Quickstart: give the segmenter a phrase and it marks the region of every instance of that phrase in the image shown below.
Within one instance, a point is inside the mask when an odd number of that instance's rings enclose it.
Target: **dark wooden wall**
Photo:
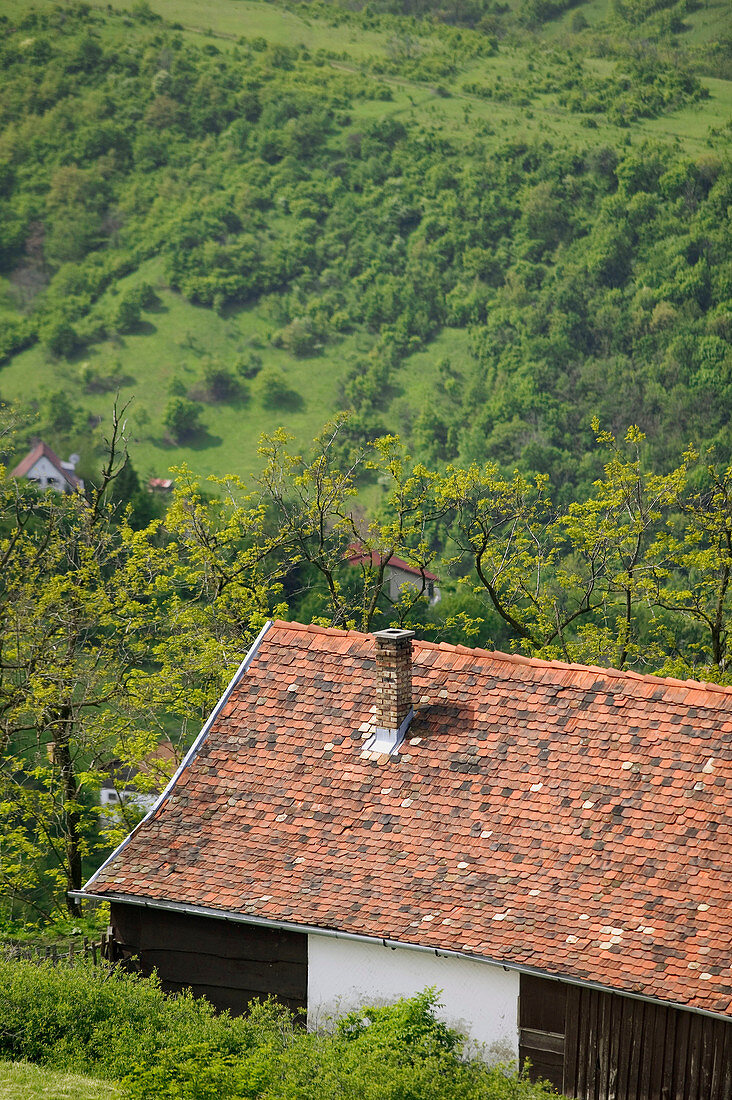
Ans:
[[[732,1023],[673,1008],[578,986],[522,975],[519,1001],[520,1058],[532,1061],[532,1078],[545,1077],[568,1096],[588,1100],[732,1100]]]
[[[219,1010],[228,1009],[234,1014],[242,1013],[253,998],[272,995],[292,1009],[305,1008],[307,996],[307,935],[281,931],[235,922],[113,902],[111,906],[111,924],[119,956],[128,960],[128,965],[146,975],[157,969],[164,990],[177,992],[190,987],[197,996],[205,996]]]

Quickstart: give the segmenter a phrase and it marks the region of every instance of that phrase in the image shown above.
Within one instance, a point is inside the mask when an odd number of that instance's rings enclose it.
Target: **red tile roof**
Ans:
[[[376,568],[382,564],[382,556],[376,551],[367,552],[357,547],[351,547],[346,558],[347,563],[353,565],[367,564],[371,567]],[[401,570],[409,573],[421,579],[423,575],[426,580],[435,582],[439,581],[439,577],[427,570],[416,567],[395,555],[391,555],[387,563],[387,567]]]
[[[468,953],[724,1014],[732,1012],[730,912],[732,689],[416,641],[414,647],[415,718],[397,758],[372,760],[361,755],[374,700],[374,640],[363,634],[276,622],[171,793],[92,883],[89,892],[166,900]]]
[[[45,442],[39,441],[12,471],[10,476],[16,478],[25,477],[40,458],[45,457],[55,468],[59,475],[65,479],[68,484],[75,488],[81,488],[81,480],[72,470],[64,469],[62,462],[53,450]]]

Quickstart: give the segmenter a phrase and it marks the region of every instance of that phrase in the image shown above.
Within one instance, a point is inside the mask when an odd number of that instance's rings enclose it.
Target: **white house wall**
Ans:
[[[489,1055],[501,1060],[518,1059],[517,1013],[519,989],[519,974],[497,966],[431,953],[311,934],[308,938],[308,1018],[310,1026],[322,1026],[329,1018],[370,1004],[383,1005],[434,986],[440,991],[438,1015],[445,1023],[469,1035],[474,1042],[485,1045]]]
[[[30,480],[37,480],[39,487],[44,488],[50,485],[60,490],[64,490],[68,485],[67,481],[48,458],[41,456],[28,471],[26,477]]]
[[[389,599],[395,602],[399,598],[402,588],[408,586],[418,592],[422,589],[422,579],[420,575],[403,570],[396,566],[388,565],[389,589]],[[438,603],[442,597],[439,588],[435,586],[433,581],[433,588],[432,597],[428,599],[431,605]],[[429,590],[429,581],[426,585],[426,594]]]

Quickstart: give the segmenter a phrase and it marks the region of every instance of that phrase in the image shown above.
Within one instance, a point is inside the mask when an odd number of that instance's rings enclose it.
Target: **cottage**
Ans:
[[[40,489],[51,489],[62,493],[83,492],[85,482],[74,473],[80,457],[74,453],[67,462],[62,461],[48,445],[39,441],[12,471],[11,476],[15,478],[24,478],[36,485]]]
[[[173,743],[166,737],[142,762],[139,767],[129,765],[116,758],[106,764],[103,770],[107,773],[100,787],[100,804],[103,818],[107,820],[121,820],[120,806],[129,804],[142,814],[153,808],[175,768],[177,758]],[[145,781],[140,783],[141,774]]]
[[[391,555],[385,567],[386,593],[392,602],[397,601],[404,587],[409,586],[424,594],[431,606],[437,604],[440,600],[439,578],[428,570],[416,567],[395,555]],[[349,548],[346,558],[347,563],[353,566],[365,566],[369,568],[378,568],[384,559],[377,551],[368,552],[356,545]]]
[[[173,491],[174,481],[169,478],[152,477],[148,479],[147,486],[149,492],[160,494],[169,494]]]
[[[100,869],[78,896],[107,898],[119,954],[135,954],[144,973],[156,967],[167,989],[192,988],[236,1012],[253,996],[273,993],[317,1022],[333,1012],[435,986],[442,990],[443,1017],[498,1053],[526,1059],[570,1096],[590,1100],[730,1100],[732,1091],[732,954],[730,912],[732,689],[412,640],[410,631],[385,630],[374,636],[277,622],[266,626],[156,807]]]

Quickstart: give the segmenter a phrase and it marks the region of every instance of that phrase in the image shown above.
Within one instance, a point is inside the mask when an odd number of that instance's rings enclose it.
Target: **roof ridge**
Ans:
[[[466,651],[509,663],[574,672],[587,672],[609,676],[619,679],[627,679],[671,687],[683,687],[690,690],[699,689],[706,691],[715,691],[732,696],[732,686],[706,681],[690,679],[682,680],[674,677],[660,676],[649,673],[641,673],[631,669],[623,670],[610,666],[589,665],[553,660],[548,660],[500,651],[491,651],[478,648]],[[465,647],[460,647],[446,643],[440,643],[450,649],[465,651]]]
[[[359,631],[334,627],[325,627],[318,624],[305,624],[295,621],[291,621],[276,619],[272,623],[272,628],[280,628],[305,633],[320,634],[332,636],[356,636],[364,638],[371,637],[368,633]]]
[[[49,460],[53,462],[60,468],[61,468],[62,461],[53,449],[42,440],[41,444],[44,454]]]
[[[633,670],[622,670],[609,666],[589,665],[530,657],[523,654],[473,647],[443,641],[439,642],[416,638],[415,643],[419,648],[471,655],[480,658],[488,658],[513,665],[552,669],[559,671],[608,676],[615,679],[637,681],[672,688],[682,687],[688,690],[720,693],[726,697],[732,697],[732,686],[691,679],[682,680],[674,677],[657,676],[649,673],[640,673]],[[342,629],[282,620],[275,620],[272,626],[306,633],[367,638],[371,635],[363,631]]]

